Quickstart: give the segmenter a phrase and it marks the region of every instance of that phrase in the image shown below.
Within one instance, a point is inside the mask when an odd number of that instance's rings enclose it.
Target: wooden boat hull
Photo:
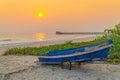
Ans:
[[[76,51],[79,49],[81,49],[82,51],[83,48],[79,47],[81,48],[78,48],[71,50],[67,50],[66,53],[68,51],[68,53],[73,52],[73,54],[60,55],[46,56],[38,56],[39,62],[43,63],[52,64],[57,64],[62,62],[65,61],[73,62],[80,61],[90,62],[96,59],[103,60],[107,58],[109,50],[112,45],[112,41],[110,40],[106,42],[109,42],[105,45],[103,45],[103,46],[96,49],[96,46],[93,47],[93,50],[87,51],[86,50],[85,52],[85,48],[88,48],[86,47],[85,46],[83,51],[82,52],[78,52],[80,51],[76,52],[73,51]],[[101,45],[96,45],[99,46]],[[59,50],[58,52],[60,52]],[[54,53],[55,55],[55,52]]]

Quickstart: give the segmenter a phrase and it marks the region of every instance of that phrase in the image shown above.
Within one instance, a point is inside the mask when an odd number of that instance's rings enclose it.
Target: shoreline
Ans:
[[[60,43],[58,42],[63,42],[71,40],[74,41],[79,41],[79,42],[83,41],[87,41],[97,38],[95,36],[93,37],[85,37],[83,38],[79,37],[75,37],[61,38],[57,38],[44,40],[38,41],[27,41],[29,42],[26,41],[22,42],[24,41],[20,42],[12,42],[2,43],[1,42],[0,47],[8,46],[21,45],[33,44],[40,43],[49,43],[53,42],[51,43],[55,42]]]

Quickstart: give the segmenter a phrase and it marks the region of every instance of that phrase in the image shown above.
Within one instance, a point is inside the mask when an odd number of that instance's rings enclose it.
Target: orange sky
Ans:
[[[42,32],[55,33],[55,31],[72,31],[76,32],[87,31],[102,31],[107,28],[111,28],[116,24],[120,23],[120,0],[1,0],[0,3],[0,33],[31,33]],[[43,17],[41,18],[37,16],[37,12],[38,13],[41,12],[43,13]]]

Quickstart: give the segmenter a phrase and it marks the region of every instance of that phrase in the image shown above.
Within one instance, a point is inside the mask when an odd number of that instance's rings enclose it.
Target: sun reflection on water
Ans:
[[[43,33],[37,33],[36,35],[36,39],[40,41],[44,40],[45,36],[45,34]]]

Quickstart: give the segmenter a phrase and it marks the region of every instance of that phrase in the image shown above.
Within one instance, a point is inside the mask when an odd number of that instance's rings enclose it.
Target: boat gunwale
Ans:
[[[38,56],[38,58],[48,58],[46,59],[51,58],[63,58],[75,56],[86,54],[87,54],[101,50],[112,46],[114,44],[110,44],[106,46],[104,46],[99,48],[88,52],[89,51],[75,53],[75,54],[62,55],[54,56]]]

